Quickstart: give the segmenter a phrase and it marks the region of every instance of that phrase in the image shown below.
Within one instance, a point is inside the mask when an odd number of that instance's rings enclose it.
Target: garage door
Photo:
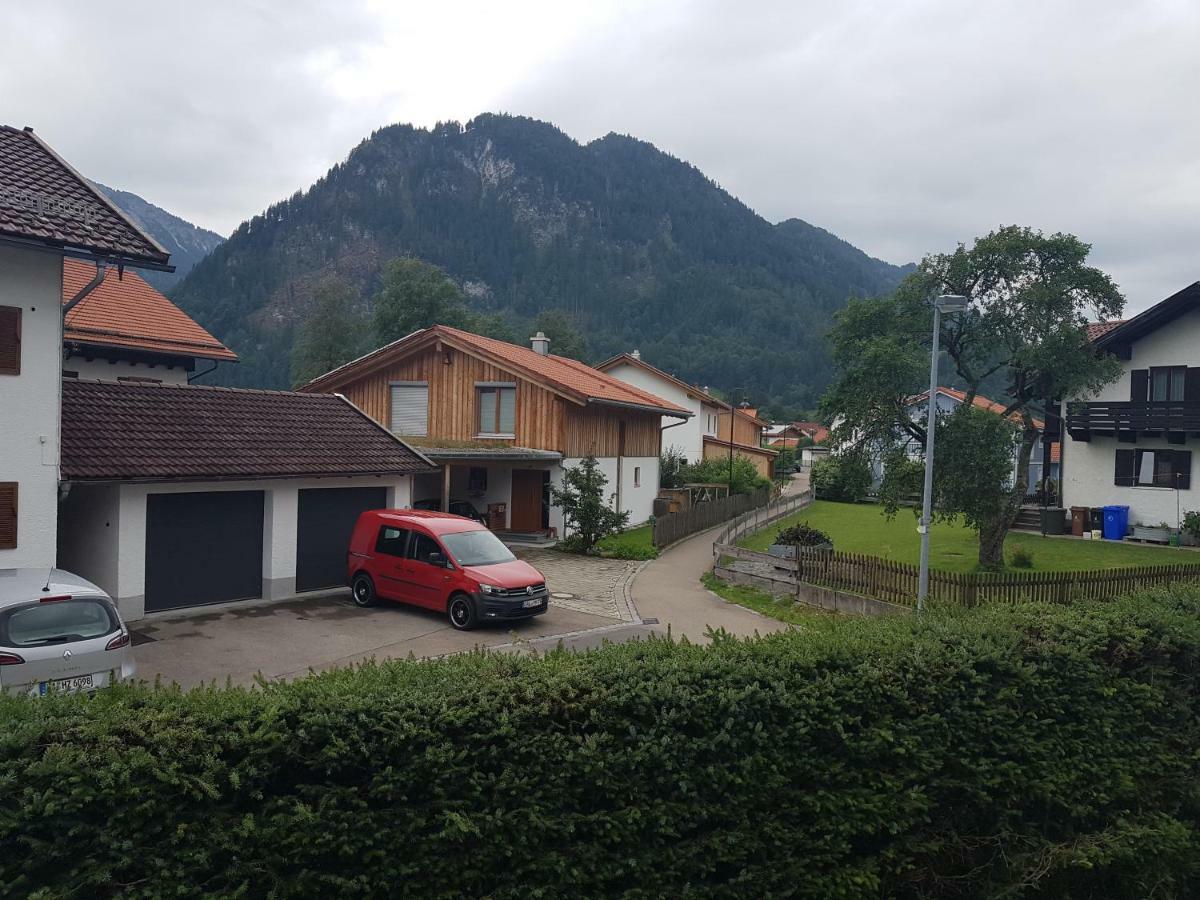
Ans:
[[[360,513],[366,510],[384,508],[387,502],[387,488],[336,488],[299,490],[298,510],[296,590],[300,591],[315,590],[346,585],[347,550],[354,525]]]
[[[147,498],[146,545],[146,611],[153,611],[259,597],[262,593],[264,496],[260,491],[232,491],[165,494],[151,494]]]

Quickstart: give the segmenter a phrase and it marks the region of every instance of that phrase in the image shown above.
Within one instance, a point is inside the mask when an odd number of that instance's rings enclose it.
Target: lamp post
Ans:
[[[923,611],[928,593],[929,573],[930,535],[937,394],[938,386],[938,360],[941,317],[943,313],[948,314],[966,311],[969,299],[960,295],[940,295],[933,302],[933,320],[930,385],[927,403],[927,424],[922,512],[918,528],[921,535],[921,545],[918,592],[916,607],[918,613]]]

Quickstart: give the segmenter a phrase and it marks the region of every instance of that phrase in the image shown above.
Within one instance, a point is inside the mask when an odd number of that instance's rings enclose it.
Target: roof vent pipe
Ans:
[[[549,347],[550,343],[549,338],[545,335],[543,331],[539,330],[536,334],[530,338],[531,346],[534,352],[544,356],[549,354]]]

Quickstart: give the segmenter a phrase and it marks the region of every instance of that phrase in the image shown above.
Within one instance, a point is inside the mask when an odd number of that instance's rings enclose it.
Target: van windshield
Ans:
[[[439,537],[456,562],[462,566],[481,566],[512,561],[516,558],[512,553],[492,532],[485,530],[472,531],[444,534]]]
[[[98,599],[77,598],[46,603],[34,603],[11,608],[0,614],[0,644],[11,647],[32,647],[98,638],[117,630],[120,623],[108,604]]]

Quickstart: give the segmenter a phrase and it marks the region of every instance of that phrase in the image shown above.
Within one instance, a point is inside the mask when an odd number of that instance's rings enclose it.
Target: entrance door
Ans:
[[[386,507],[387,492],[385,487],[363,487],[359,488],[335,488],[303,489],[298,492],[296,591],[304,591],[343,586],[347,583],[347,551],[352,531],[361,512]]]
[[[535,532],[542,530],[542,504],[544,476],[548,474],[543,470],[531,470],[513,469],[512,474],[512,496],[510,506],[510,530],[518,532]]]
[[[264,494],[260,490],[163,494],[151,494],[146,499],[145,608],[147,612],[257,597],[262,597]]]

